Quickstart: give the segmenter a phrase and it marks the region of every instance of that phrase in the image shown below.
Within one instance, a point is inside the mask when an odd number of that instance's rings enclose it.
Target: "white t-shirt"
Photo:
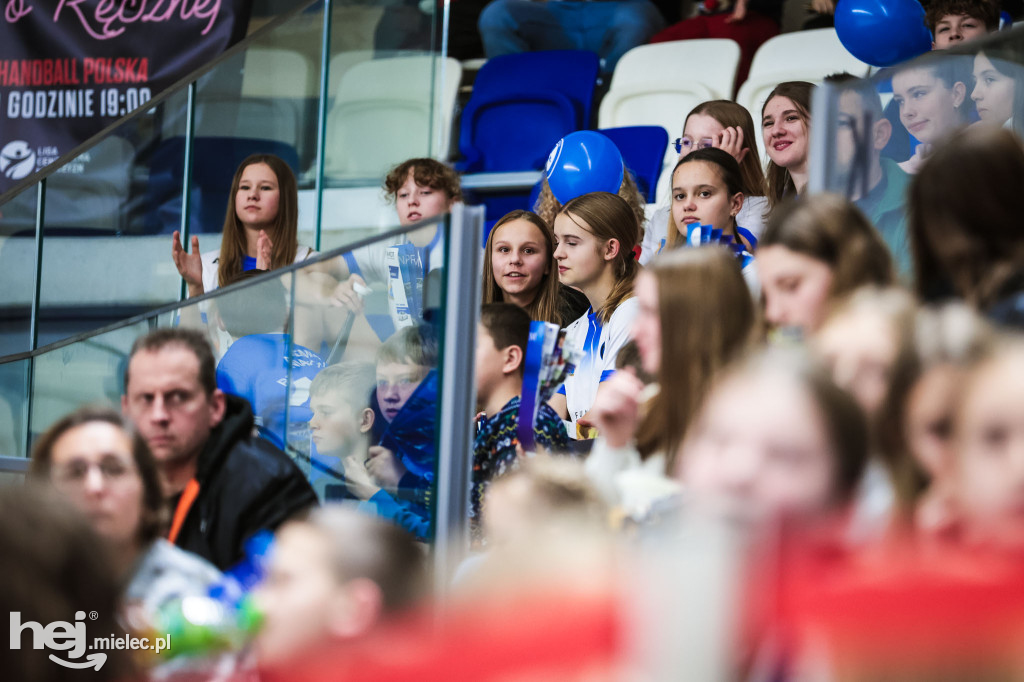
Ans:
[[[576,431],[576,420],[590,409],[594,401],[599,385],[615,371],[616,355],[630,337],[630,329],[637,312],[637,302],[634,296],[620,303],[606,325],[602,325],[593,312],[589,311],[567,327],[566,346],[575,349],[583,355],[571,376],[567,377],[561,390],[566,395],[567,407],[571,423],[570,436],[574,438]]]
[[[671,216],[671,206],[662,206],[655,210],[647,224],[643,242],[641,255],[639,261],[641,265],[645,265],[665,248]],[[755,238],[760,239],[764,226],[764,216],[768,206],[768,201],[767,197],[750,196],[745,198],[743,207],[737,216],[737,224],[751,232]]]
[[[212,251],[201,253],[204,293],[208,293],[219,287],[218,286],[219,254],[219,249]],[[305,260],[316,253],[310,246],[298,245],[294,263],[298,263]]]

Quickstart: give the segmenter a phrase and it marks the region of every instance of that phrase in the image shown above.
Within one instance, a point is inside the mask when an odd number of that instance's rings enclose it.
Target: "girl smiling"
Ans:
[[[560,284],[554,269],[554,235],[550,227],[536,214],[526,210],[517,210],[503,216],[490,232],[485,249],[483,303],[506,302],[514,303],[525,310],[533,320],[541,320],[564,326],[576,319],[589,305],[582,294]]]
[[[809,175],[808,165],[810,100],[814,85],[801,81],[780,83],[769,95],[762,109],[762,132],[766,150],[770,160],[767,171],[768,197],[771,208],[775,207],[785,196],[802,193],[807,183]]]

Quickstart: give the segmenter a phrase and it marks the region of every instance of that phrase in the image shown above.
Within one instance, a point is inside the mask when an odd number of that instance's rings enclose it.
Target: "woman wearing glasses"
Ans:
[[[124,588],[122,595],[123,624],[130,630],[138,632],[151,626],[162,605],[186,596],[206,596],[208,587],[220,579],[221,573],[205,560],[178,548],[161,537],[165,531],[164,496],[153,455],[140,435],[130,429],[117,412],[106,408],[85,407],[67,415],[51,427],[38,441],[33,451],[29,477],[48,483],[71,502],[103,540]]]
[[[675,148],[681,159],[697,149],[712,147],[728,152],[739,163],[741,190],[745,198],[742,208],[735,218],[756,238],[760,236],[768,203],[765,194],[765,180],[755,141],[755,131],[751,115],[742,105],[726,100],[713,100],[699,104],[685,118],[682,138],[675,139]],[[665,206],[659,207],[652,216],[644,239],[640,261],[644,265],[665,248],[672,227],[671,202]]]

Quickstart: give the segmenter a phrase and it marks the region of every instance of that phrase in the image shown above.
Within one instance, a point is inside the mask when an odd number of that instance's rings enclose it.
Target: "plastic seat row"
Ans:
[[[393,164],[414,156],[447,157],[462,67],[457,60],[421,55],[401,55],[375,59],[365,52],[336,54],[331,63],[325,172],[330,179],[377,179]],[[457,167],[465,173],[540,170],[555,142],[570,132],[591,127],[594,89],[599,60],[592,52],[552,51],[509,55],[488,60],[477,73],[471,97],[460,117]],[[664,191],[665,178],[675,156],[667,140],[678,135],[685,114],[702,100],[731,98],[741,51],[735,41],[710,39],[644,45],[631,50],[619,62],[597,117],[598,128],[614,139],[651,203]],[[292,111],[315,86],[315,69],[294,52],[270,48],[248,50],[244,59],[241,105],[235,104],[236,117],[218,109],[223,105],[212,92],[201,115],[203,136],[269,139],[280,154],[296,163],[309,143],[301,111]],[[756,117],[770,89],[783,80],[821,81],[828,73],[845,70],[862,77],[869,68],[844,50],[832,28],[779,35],[760,47],[736,98]],[[195,213],[198,230],[217,230],[223,203]],[[238,139],[239,144],[211,141],[211,161],[226,143],[234,153],[224,155],[225,163],[237,163],[237,155],[258,141]],[[243,129],[215,125],[219,117],[247,124]],[[216,164],[214,175],[229,177],[234,168]],[[656,170],[651,159],[661,149],[662,167]],[[168,175],[152,179],[163,185],[178,173]],[[167,141],[177,151],[180,139]],[[763,159],[763,143],[756,140]],[[158,231],[155,223],[146,231]]]
[[[666,128],[672,138],[678,137],[686,114],[700,102],[712,99],[731,99],[736,86],[735,76],[740,57],[739,45],[730,40],[690,40],[644,45],[633,49],[620,60],[612,79],[610,91],[601,103],[599,126],[660,125]],[[766,41],[755,53],[747,80],[741,84],[735,100],[750,112],[758,129],[760,111],[769,93],[780,82],[799,80],[820,83],[829,74],[845,71],[859,77],[868,75],[869,66],[853,57],[842,45],[832,28],[781,34]],[[659,197],[666,195],[675,156],[672,148],[666,154],[664,170],[656,192]],[[763,142],[759,134],[756,140],[760,158],[766,158]]]

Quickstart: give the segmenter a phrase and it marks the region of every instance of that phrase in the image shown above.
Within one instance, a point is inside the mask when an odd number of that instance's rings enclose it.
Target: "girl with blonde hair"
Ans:
[[[552,406],[571,421],[570,437],[576,432],[577,420],[587,413],[602,382],[614,372],[616,357],[620,348],[628,341],[629,329],[637,310],[633,292],[633,285],[639,266],[634,257],[637,235],[635,218],[628,204],[619,196],[604,191],[579,196],[564,206],[555,218],[554,229],[556,244],[554,258],[561,283],[583,292],[590,304],[590,310],[567,327],[566,345],[577,350],[582,356],[571,376],[567,378],[561,393],[552,398]]]

